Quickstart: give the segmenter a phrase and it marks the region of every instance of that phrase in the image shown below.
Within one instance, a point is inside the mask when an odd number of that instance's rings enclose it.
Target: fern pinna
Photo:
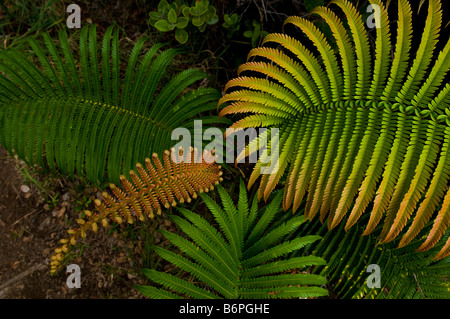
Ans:
[[[72,55],[71,40],[63,29],[59,34],[59,49],[47,32],[42,35],[46,48],[41,47],[35,38],[29,38],[34,60],[12,48],[0,51],[0,144],[9,151],[16,153],[29,164],[38,164],[42,167],[73,177],[75,174],[101,187],[104,182],[120,183],[120,174],[128,175],[129,170],[154,152],[159,154],[176,144],[171,139],[172,131],[178,127],[193,129],[193,119],[199,115],[214,109],[220,94],[217,90],[210,88],[188,89],[191,85],[208,76],[198,69],[186,69],[168,79],[165,75],[170,64],[179,51],[171,48],[161,52],[162,44],[148,45],[145,37],[140,38],[133,47],[123,72],[119,46],[119,29],[112,26],[105,31],[99,50],[95,25],[88,25],[80,30],[79,55]],[[203,116],[205,124],[212,120],[217,123],[218,117]]]
[[[187,297],[197,299],[215,299],[219,298],[236,299],[259,299],[327,296],[328,292],[320,286],[326,284],[325,277],[308,273],[306,267],[325,264],[324,259],[313,256],[304,256],[292,258],[284,258],[290,253],[317,241],[321,236],[311,235],[296,238],[290,241],[284,241],[285,237],[295,231],[304,221],[304,216],[288,216],[282,213],[280,217],[282,193],[274,197],[272,202],[259,210],[257,200],[253,200],[250,206],[244,183],[241,181],[237,207],[233,202],[232,198],[220,184],[217,188],[222,203],[222,207],[212,198],[204,194],[199,194],[214,217],[217,228],[201,216],[186,209],[178,208],[183,217],[172,215],[171,219],[190,239],[164,230],[160,230],[172,244],[181,250],[182,254],[160,247],[154,247],[155,252],[164,259],[195,278],[196,284],[190,279],[186,280],[170,274],[152,269],[143,269],[144,274],[155,284],[151,286],[136,286],[146,296],[157,299],[178,299]]]
[[[448,186],[450,174],[450,84],[444,81],[450,67],[450,40],[441,33],[441,40],[447,41],[441,52],[435,52],[442,24],[441,4],[439,0],[428,0],[428,16],[424,28],[413,35],[413,23],[411,6],[407,0],[399,0],[396,38],[391,40],[391,27],[385,5],[379,0],[368,1],[380,8],[375,43],[372,51],[364,21],[353,4],[346,0],[333,0],[329,6],[341,10],[346,19],[345,23],[327,7],[316,7],[312,13],[325,21],[332,31],[333,39],[329,39],[309,20],[298,17],[287,17],[283,27],[296,26],[314,47],[309,48],[300,41],[284,33],[269,34],[263,41],[264,46],[250,51],[247,62],[238,69],[239,77],[228,82],[225,88],[226,93],[219,102],[219,106],[225,105],[220,116],[243,113],[245,117],[231,125],[235,128],[279,126],[279,159],[269,155],[272,144],[263,152],[250,177],[249,188],[262,175],[258,197],[266,199],[285,175],[283,208],[297,211],[305,198],[305,215],[310,219],[317,215],[333,230],[346,216],[345,229],[351,228],[366,211],[370,216],[363,234],[368,235],[383,220],[379,241],[385,243],[392,241],[402,232],[401,247],[412,241],[431,219],[435,222],[419,249],[423,251],[432,248],[444,234],[450,223],[450,190]],[[261,175],[261,166],[269,160],[278,161],[279,170],[273,174]],[[450,238],[434,258],[441,259],[450,254]],[[411,52],[412,36],[421,37],[417,52]],[[248,156],[251,148],[247,147],[239,157]],[[329,41],[334,41],[336,49],[332,49]]]
[[[61,247],[55,248],[55,253],[51,258],[51,274],[56,273],[60,268],[66,254],[70,251],[70,247],[75,245],[80,237],[85,238],[88,231],[97,232],[99,223],[106,228],[109,224],[108,219],[120,225],[124,220],[131,225],[135,220],[144,221],[147,217],[153,219],[156,214],[161,215],[163,207],[168,208],[178,203],[191,202],[192,198],[197,198],[197,194],[213,190],[215,185],[222,181],[222,175],[221,166],[215,163],[215,157],[210,153],[206,151],[202,153],[193,148],[185,152],[178,150],[178,155],[172,147],[171,153],[167,150],[163,152],[163,162],[155,152],[151,161],[148,157],[145,161],[145,167],[138,162],[137,166],[137,174],[133,169],[129,172],[131,177],[128,181],[124,175],[119,176],[123,187],[120,188],[113,184],[109,184],[113,195],[103,192],[103,200],[95,200],[96,212],[84,211],[86,219],[76,219],[80,228],[68,230],[69,238],[61,239]]]

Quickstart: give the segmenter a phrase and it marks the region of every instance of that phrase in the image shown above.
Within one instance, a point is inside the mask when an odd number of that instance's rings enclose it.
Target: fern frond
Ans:
[[[163,258],[197,279],[193,288],[191,282],[182,288],[183,282],[173,282],[170,274],[153,275],[157,270],[144,270],[153,284],[163,285],[161,289],[155,287],[149,290],[143,286],[137,287],[144,295],[154,299],[163,296],[162,289],[168,290],[180,297],[210,298],[210,294],[202,296],[201,292],[205,289],[217,298],[271,298],[314,297],[327,295],[326,289],[319,287],[327,282],[323,276],[306,273],[296,273],[299,269],[315,265],[326,264],[323,259],[312,256],[288,258],[287,254],[316,241],[321,237],[312,235],[294,239],[283,243],[284,238],[295,231],[303,221],[302,215],[288,220],[284,224],[276,226],[276,221],[281,209],[281,195],[264,208],[258,209],[256,200],[249,208],[246,188],[241,180],[237,206],[234,205],[225,189],[219,185],[218,189],[223,208],[205,193],[200,195],[210,209],[218,225],[217,229],[202,217],[185,209],[179,209],[185,218],[173,216],[173,220],[188,237],[188,239],[163,231],[167,239],[180,250],[182,254],[158,247],[155,251]]]
[[[416,93],[429,65],[437,42],[442,20],[441,1],[429,1],[428,12],[428,16],[425,24],[425,28],[422,34],[422,39],[415,58],[405,83],[404,84],[396,98],[397,102],[402,103],[411,101]]]
[[[298,232],[291,236],[303,236],[320,233],[326,230],[326,236],[319,242],[314,243],[306,249],[302,249],[293,256],[307,256],[312,253],[327,260],[327,265],[314,268],[313,274],[328,276],[328,286],[336,298],[341,299],[430,299],[434,298],[445,299],[450,298],[446,277],[450,272],[450,266],[448,257],[438,261],[431,259],[438,251],[443,249],[449,232],[433,247],[427,251],[419,252],[420,240],[416,239],[406,244],[402,248],[398,248],[398,239],[383,245],[377,245],[377,239],[382,229],[381,224],[369,235],[360,237],[363,229],[359,224],[345,232],[343,223],[333,230],[327,231],[326,226],[321,224],[317,218],[310,223],[308,228],[299,228]],[[369,288],[367,282],[370,274],[366,268],[371,264],[376,264],[381,268],[380,288]],[[419,234],[422,235],[430,230],[431,226],[429,222]],[[361,216],[365,219],[369,216]]]
[[[445,76],[450,70],[450,40],[448,40],[446,45],[440,53],[438,58],[425,83],[420,89],[411,102],[412,105],[416,107],[421,109],[425,109],[429,104],[435,92],[439,87],[443,80]]]
[[[415,173],[408,190],[404,196],[401,203],[394,222],[387,236],[388,237],[394,238],[406,224],[422,194],[424,193],[431,176],[433,166],[436,161],[439,149],[438,146],[441,142],[444,128],[436,123],[438,122],[430,121],[427,130],[425,144],[420,155],[418,163],[415,169]],[[419,223],[419,217],[414,220]]]
[[[165,290],[156,288],[151,286],[135,285],[134,288],[141,292],[143,294],[153,299],[181,299],[183,298],[175,294],[169,292]]]
[[[343,97],[347,99],[351,98],[355,92],[356,78],[355,72],[356,68],[355,57],[353,48],[350,43],[350,39],[342,23],[338,18],[335,13],[328,8],[322,7],[317,7],[310,13],[320,15],[327,23],[332,31],[338,47],[341,58],[341,62],[343,71]]]
[[[24,54],[13,49],[0,52],[0,120],[3,124],[0,129],[0,142],[10,153],[14,152],[30,164],[38,164],[45,169],[73,177],[77,175],[100,187],[110,182],[119,184],[121,175],[127,176],[130,169],[153,153],[161,153],[175,144],[171,139],[172,131],[178,127],[189,127],[193,118],[215,109],[220,93],[216,90],[206,88],[194,90],[189,88],[207,75],[199,70],[188,69],[175,75],[163,85],[166,71],[178,51],[172,48],[161,52],[162,44],[156,44],[148,48],[146,39],[142,38],[135,44],[128,59],[122,85],[120,77],[119,30],[112,26],[106,29],[102,42],[98,43],[96,27],[88,25],[80,31],[79,55],[73,55],[65,30],[59,33],[59,46],[46,33],[42,36],[44,45],[40,45],[35,38],[29,38],[30,49],[38,62],[34,63]],[[230,120],[213,117],[217,120],[203,116],[205,129],[213,122],[230,124]]]
[[[449,150],[448,149],[450,140],[450,127],[447,126],[444,133],[445,139],[442,147],[437,166],[432,178],[424,199],[420,205],[416,213],[416,216],[413,221],[408,230],[404,235],[399,246],[403,246],[411,241],[425,225],[430,219],[434,211],[435,211],[444,195],[448,179],[450,174],[448,160],[449,162],[448,154]]]
[[[164,208],[175,206],[179,203],[190,202],[193,198],[197,198],[197,194],[210,191],[222,181],[221,166],[214,163],[214,159],[210,153],[199,154],[196,150],[191,148],[189,152],[171,150],[163,152],[163,164],[155,152],[151,160],[147,158],[145,162],[145,169],[139,162],[136,166],[138,173],[130,171],[131,180],[127,180],[125,176],[121,176],[122,187],[120,188],[113,184],[109,184],[113,195],[103,191],[103,201],[95,200],[96,212],[85,211],[87,218],[77,220],[80,228],[76,230],[69,230],[70,238],[61,240],[63,246],[57,249],[56,254],[52,256],[51,273],[55,273],[60,267],[60,262],[64,256],[61,252],[68,253],[70,246],[74,246],[80,237],[84,238],[88,230],[97,231],[99,222],[106,227],[109,219],[116,223],[120,224],[124,221],[131,224],[136,220],[144,221],[147,217],[153,219],[156,214],[161,215]]]
[[[215,295],[205,289],[199,288],[194,284],[178,278],[169,274],[159,272],[149,269],[145,269],[144,272],[147,277],[156,282],[171,290],[176,290],[193,298],[204,299],[218,299]],[[141,289],[141,293],[145,291],[145,289]]]
[[[297,93],[301,101],[307,108],[312,106],[320,101],[318,89],[315,85],[310,76],[302,66],[281,51],[275,49],[262,47],[264,48],[256,48],[250,51],[248,57],[250,58],[256,56],[264,57],[278,64],[279,66],[287,71],[293,77],[299,82],[304,83],[304,86],[298,87],[296,91],[300,92],[300,94]],[[297,107],[296,110],[300,110]]]
[[[384,91],[382,99],[388,101],[392,99],[399,91],[403,83],[403,81],[408,65],[410,55],[412,32],[412,14],[411,7],[408,0],[400,0],[398,4],[397,39],[396,45],[389,78]]]
[[[284,23],[285,33],[268,34],[262,47],[250,50],[248,58],[263,59],[248,61],[239,71],[252,71],[251,75],[233,79],[225,86],[225,93],[218,103],[222,116],[229,114],[241,114],[240,118],[231,126],[239,128],[265,126],[278,127],[278,142],[268,141],[249,177],[248,188],[261,177],[257,198],[267,200],[279,183],[284,188],[283,209],[297,211],[303,206],[305,217],[312,220],[316,215],[332,229],[338,227],[346,219],[345,230],[349,230],[368,214],[363,235],[368,235],[382,223],[379,242],[385,244],[404,234],[404,239],[398,243],[403,246],[415,239],[428,222],[434,220],[435,225],[422,249],[431,249],[442,237],[448,227],[448,215],[446,205],[449,173],[447,169],[448,146],[447,135],[450,124],[450,85],[444,82],[448,76],[450,63],[450,42],[445,37],[441,52],[434,52],[438,44],[443,17],[440,0],[429,1],[428,14],[423,33],[413,34],[413,17],[410,4],[407,0],[398,0],[397,32],[392,34],[387,8],[389,4],[378,0],[369,1],[377,10],[376,32],[372,48],[366,24],[355,6],[347,0],[333,0],[328,8],[318,7],[312,11],[331,28],[333,39],[328,39],[312,22],[300,17],[288,17]],[[316,49],[314,53],[305,43],[287,34],[289,24],[296,26]],[[272,174],[262,174],[263,163],[269,160],[278,165],[279,170]],[[239,160],[254,154],[255,148],[246,147],[238,156]],[[411,47],[413,36],[418,38],[418,53],[411,59]],[[344,13],[345,22],[329,9],[334,6]],[[249,145],[254,146],[268,136],[258,135]],[[272,157],[272,149],[280,151],[279,158]],[[277,49],[266,47],[270,43],[278,44]],[[391,58],[391,43],[395,43],[394,52]],[[439,257],[445,256],[448,251],[446,247]],[[329,43],[336,42],[334,51]]]
[[[375,55],[375,60],[373,70],[373,77],[369,93],[373,100],[376,100],[380,97],[384,90],[384,85],[389,72],[390,56],[391,51],[390,30],[388,15],[383,3],[379,0],[373,0],[370,3],[379,7],[380,12],[375,13],[379,15],[379,25],[376,26],[377,33],[375,46],[376,50]]]
[[[205,220],[198,215],[188,210],[179,207],[179,210],[187,220],[184,220],[175,216],[172,218],[177,220],[179,227],[194,239],[197,246],[195,244],[188,244],[194,248],[195,248],[198,254],[197,247],[200,246],[207,250],[211,259],[210,263],[218,265],[216,266],[222,270],[217,271],[218,276],[224,275],[227,279],[223,281],[229,281],[231,278],[238,279],[238,273],[235,266],[237,262],[235,251],[231,245],[221,236],[217,230]],[[194,232],[190,233],[191,230],[190,223],[203,230],[202,232]],[[186,248],[183,248],[181,245],[177,244],[186,254],[190,255]],[[167,234],[166,238],[170,238],[171,234]],[[234,283],[229,283],[234,287],[235,287]]]
[[[290,23],[300,28],[304,32],[317,48],[323,60],[327,73],[330,85],[332,96],[332,101],[336,101],[340,100],[340,93],[338,88],[342,85],[342,76],[337,63],[336,57],[321,31],[309,21],[298,17],[288,17],[284,22],[283,26]],[[321,103],[326,103],[329,101],[326,100]]]
[[[325,80],[325,73],[317,60],[309,50],[305,47],[297,40],[284,34],[269,34],[263,40],[262,44],[269,42],[274,42],[280,44],[295,55],[300,57],[305,66],[310,73],[312,77],[311,85],[315,85],[313,88],[314,91],[320,91],[321,99],[324,103],[331,102],[329,83]],[[249,55],[249,57],[254,56],[255,53],[260,51],[253,49]],[[312,89],[308,90],[312,92]]]
[[[357,59],[357,70],[358,79],[356,85],[356,99],[362,99],[368,93],[371,74],[371,68],[370,51],[367,34],[361,16],[355,7],[347,0],[335,0],[330,2],[330,4],[336,4],[342,9],[348,20],[349,25],[354,43],[354,46]],[[383,30],[384,33],[387,30]]]

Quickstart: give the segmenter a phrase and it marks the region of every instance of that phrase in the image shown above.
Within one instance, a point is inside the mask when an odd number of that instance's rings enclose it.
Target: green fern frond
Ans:
[[[323,33],[315,26],[309,21],[302,18],[294,17],[289,17],[284,21],[284,26],[289,23],[294,25],[300,28],[308,37],[314,44],[323,60],[330,85],[331,95],[332,96],[331,100],[336,101],[340,100],[340,93],[339,88],[342,84],[342,76],[337,63],[336,57],[330,46],[327,41]],[[322,103],[326,104],[330,101],[325,99]]]
[[[120,183],[120,174],[129,177],[128,171],[152,153],[161,153],[175,144],[171,139],[172,131],[178,127],[190,127],[193,118],[213,110],[221,94],[217,90],[205,88],[194,90],[188,88],[208,76],[200,70],[188,69],[175,75],[163,85],[166,73],[171,62],[179,52],[173,48],[161,52],[162,43],[148,47],[146,39],[142,38],[135,44],[131,52],[121,79],[119,49],[119,30],[112,26],[107,29],[101,42],[97,42],[96,26],[85,26],[80,33],[79,55],[73,55],[65,30],[59,33],[58,47],[48,34],[43,35],[43,47],[33,38],[29,39],[31,50],[39,63],[32,63],[26,55],[13,49],[0,52],[0,142],[10,153],[16,153],[29,164],[38,164],[44,168],[71,176],[77,175],[99,186],[109,182]],[[205,117],[205,130],[212,120]],[[226,123],[216,117],[216,123]]]
[[[441,250],[445,243],[449,234],[448,229],[445,235],[435,246],[424,252],[417,252],[421,240],[416,238],[398,249],[399,238],[385,245],[377,245],[377,239],[382,229],[381,224],[369,235],[360,237],[364,229],[360,223],[346,232],[344,222],[331,231],[327,231],[326,227],[316,218],[305,227],[299,228],[297,233],[291,236],[304,236],[326,232],[322,240],[293,254],[292,258],[301,258],[310,254],[321,257],[327,260],[327,265],[314,268],[313,274],[327,276],[330,294],[339,299],[441,299],[449,299],[450,295],[448,282],[446,279],[450,273],[450,261],[449,256],[436,262],[432,257]],[[368,282],[372,273],[368,269],[368,265],[377,264],[380,268],[380,287],[369,287]],[[432,225],[428,223],[420,233],[420,237],[427,233]],[[362,216],[363,220],[369,216]]]
[[[371,67],[370,50],[367,32],[364,26],[364,22],[356,8],[347,0],[334,0],[329,4],[337,4],[342,10],[347,18],[354,44],[354,48],[356,55],[357,68],[356,70],[357,74],[356,93],[356,99],[363,99],[368,92],[371,74]],[[377,46],[377,50],[382,49]],[[385,33],[387,30],[383,30]]]
[[[432,59],[433,52],[437,43],[442,20],[441,1],[429,0],[428,15],[420,44],[406,81],[396,98],[397,102],[405,104],[411,101],[420,86]]]
[[[317,241],[321,237],[313,235],[296,238],[291,241],[282,242],[286,236],[293,233],[304,220],[303,216],[297,216],[278,226],[274,223],[281,210],[282,193],[278,194],[270,204],[259,210],[255,200],[250,208],[245,186],[241,180],[238,203],[236,207],[229,194],[219,185],[218,190],[222,206],[204,194],[200,195],[212,213],[218,225],[217,229],[202,217],[186,209],[179,209],[183,217],[173,216],[173,221],[189,238],[163,231],[167,239],[183,253],[181,254],[156,246],[155,250],[161,257],[196,279],[194,283],[154,270],[144,269],[144,273],[154,284],[150,286],[135,286],[139,291],[151,298],[181,297],[198,298],[226,298],[230,299],[247,298],[269,299],[273,298],[316,297],[327,295],[327,291],[319,286],[326,284],[326,280],[323,276],[310,274],[306,272],[298,273],[300,269],[316,265],[325,265],[325,260],[312,256],[289,258],[283,258],[287,255]],[[163,288],[155,287],[156,283]]]
[[[406,0],[400,0],[398,3],[398,11],[397,34],[394,56],[391,67],[388,82],[387,80],[385,91],[384,89],[382,100],[388,101],[392,100],[399,91],[402,86],[402,79],[404,78],[409,62],[411,45],[412,31],[412,13],[410,3]]]
[[[324,36],[310,21],[297,17],[289,17],[284,24],[298,27],[317,50],[314,56],[306,44],[286,34],[269,34],[264,41],[264,47],[252,49],[248,57],[254,59],[239,68],[239,78],[230,81],[225,87],[225,94],[219,101],[220,115],[243,114],[231,127],[267,126],[279,128],[279,144],[275,145],[269,141],[254,168],[249,180],[249,188],[261,176],[257,197],[266,199],[279,183],[284,183],[283,209],[297,211],[305,200],[305,216],[311,220],[316,215],[332,229],[346,219],[346,231],[354,226],[365,214],[369,215],[364,235],[369,235],[381,222],[380,243],[387,243],[404,234],[401,245],[405,245],[415,238],[430,220],[435,222],[421,249],[428,249],[438,242],[450,224],[450,215],[447,205],[449,175],[446,169],[449,165],[447,133],[450,122],[449,84],[444,82],[450,68],[450,44],[448,40],[433,64],[432,59],[437,44],[442,22],[441,1],[429,0],[428,15],[422,35],[419,30],[414,36],[420,41],[417,54],[410,61],[413,32],[413,20],[410,3],[406,0],[399,0],[396,39],[392,38],[386,5],[380,0],[368,1],[379,8],[375,42],[371,49],[365,22],[354,5],[346,0],[331,1],[329,8],[317,7],[312,11],[329,25],[337,45],[336,52],[332,51]],[[280,150],[278,171],[270,175],[261,174],[261,162],[267,158],[272,146]],[[336,7],[345,14],[348,30],[331,9]],[[444,245],[437,257],[442,258],[450,254],[450,249]],[[239,156],[239,160],[251,153],[247,148]],[[391,42],[395,44],[394,53],[391,60]],[[266,47],[271,43],[279,44],[277,48]],[[402,232],[412,220],[409,231]]]

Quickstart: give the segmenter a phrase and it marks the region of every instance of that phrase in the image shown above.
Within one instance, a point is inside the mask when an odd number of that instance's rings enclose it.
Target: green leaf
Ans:
[[[168,13],[168,17],[167,19],[170,24],[175,24],[177,21],[177,15],[174,9],[171,9]]]
[[[197,27],[198,27],[202,26],[205,22],[205,19],[203,17],[199,16],[194,16],[192,19],[192,24]]]
[[[170,7],[169,3],[165,0],[161,0],[158,5],[158,11],[163,12],[168,12],[170,8]]]
[[[243,35],[244,37],[248,38],[252,38],[253,34],[253,30],[248,30],[244,32]]]
[[[207,26],[207,24],[205,23],[203,24],[198,27],[198,28],[200,32],[204,32]]]
[[[218,19],[218,16],[217,16],[215,7],[211,5],[211,6],[208,7],[208,10],[205,15],[205,19],[207,24],[212,25],[216,23],[217,23]]]
[[[188,39],[188,34],[185,30],[176,28],[178,29],[175,30],[175,37],[178,42],[182,44],[186,43]]]
[[[175,127],[186,127],[200,110],[206,112],[214,109],[220,94],[215,90],[203,89],[199,91],[187,90],[190,85],[204,78],[205,74],[197,70],[186,70],[178,74],[171,72],[173,79],[164,78],[168,66],[178,52],[174,49],[158,52],[162,45],[154,45],[143,53],[145,39],[139,40],[134,46],[128,59],[122,62],[119,47],[119,29],[111,27],[106,30],[102,41],[98,42],[95,28],[85,26],[80,35],[80,53],[72,54],[66,32],[59,34],[60,47],[46,34],[41,44],[32,37],[31,43],[33,56],[9,49],[0,53],[0,141],[3,147],[11,151],[15,150],[22,159],[47,169],[52,172],[65,174],[69,177],[77,175],[102,188],[105,181],[120,184],[120,174],[128,175],[130,170],[139,162],[143,163],[153,153],[160,153],[171,147],[171,133]],[[220,121],[217,116],[208,116],[204,125]],[[127,69],[121,70],[119,65],[125,65]]]
[[[198,287],[191,283],[178,278],[172,275],[159,272],[149,269],[142,270],[146,276],[152,280],[164,286],[169,289],[176,290],[183,294],[186,294],[194,298],[203,299],[216,299],[216,296],[210,292]]]
[[[179,17],[177,21],[177,28],[180,29],[184,29],[188,24],[189,20],[187,18],[183,17]]]
[[[215,13],[212,18],[208,21],[207,22],[208,25],[212,25],[218,22],[219,20],[218,16]]]
[[[190,12],[190,8],[186,6],[183,6],[182,9],[182,13],[185,18],[189,18]]]
[[[165,290],[156,288],[151,286],[149,286],[135,285],[134,288],[141,292],[143,294],[153,299],[183,299],[183,298],[177,295],[171,293]]]
[[[208,10],[209,2],[208,0],[202,0],[200,1],[196,1],[195,6],[190,8],[190,14],[197,17],[201,16],[206,14]]]
[[[231,31],[232,32],[239,30],[240,26],[239,22],[238,24],[239,17],[235,12],[234,14],[230,16],[227,14],[224,15],[224,23],[221,25],[225,28]]]
[[[232,20],[228,14],[225,14],[224,17],[225,24],[226,23],[231,25],[233,23]]]
[[[160,31],[163,32],[167,32],[173,30],[175,27],[175,25],[169,24],[170,23],[166,20],[160,20],[156,22],[154,26]]]
[[[160,20],[161,19],[165,17],[163,16],[158,12],[153,11],[149,13],[149,16],[151,20],[156,21]]]

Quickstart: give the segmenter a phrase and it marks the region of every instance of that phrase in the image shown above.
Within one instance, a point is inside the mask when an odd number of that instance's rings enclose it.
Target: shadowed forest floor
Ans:
[[[77,257],[71,262],[79,264],[81,271],[81,289],[69,289],[66,284],[66,280],[69,275],[64,268],[57,276],[50,276],[49,271],[48,261],[60,238],[63,238],[68,227],[66,221],[69,216],[76,216],[70,185],[59,185],[58,191],[63,194],[55,206],[51,208],[35,185],[26,186],[23,176],[18,169],[20,162],[10,157],[6,151],[0,148],[0,298],[141,298],[140,294],[131,287],[139,282],[139,278],[128,273],[133,269],[131,260],[127,256],[126,243],[117,233],[107,237],[105,229],[100,229],[96,236],[89,236],[83,244],[88,245],[83,251],[82,258]]]

